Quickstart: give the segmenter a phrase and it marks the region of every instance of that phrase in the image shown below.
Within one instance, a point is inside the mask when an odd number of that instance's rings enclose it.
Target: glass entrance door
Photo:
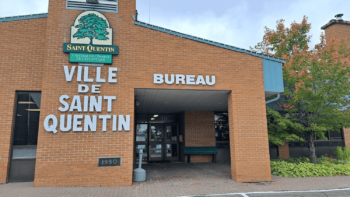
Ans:
[[[165,124],[150,124],[149,131],[149,161],[161,161],[166,160],[175,161],[179,159],[179,153],[178,155],[179,150],[178,141],[178,127],[176,123],[169,123]]]
[[[176,123],[168,123],[170,124],[165,124],[165,129],[166,137],[165,141],[166,151],[165,150],[166,154],[165,156],[167,161],[168,160],[174,161],[179,160],[179,150],[178,137],[179,133],[178,132],[178,128]]]
[[[159,161],[164,160],[164,150],[163,152],[164,144],[164,125],[162,124],[150,124],[149,131],[150,132],[149,137],[149,160],[152,161]]]

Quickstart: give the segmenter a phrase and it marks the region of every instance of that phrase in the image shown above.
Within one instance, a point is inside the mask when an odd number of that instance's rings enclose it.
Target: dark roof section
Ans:
[[[227,45],[222,43],[216,42],[209,40],[178,32],[168,29],[153,25],[138,21],[135,20],[134,16],[131,17],[133,17],[135,21],[134,20],[135,25],[141,26],[144,27],[154,30],[173,35],[192,40],[211,45],[219,47],[238,52],[246,53],[247,54],[265,59],[277,62],[284,64],[286,62],[281,59],[271,56],[270,56],[244,49],[233,46]]]
[[[324,30],[332,25],[337,24],[350,25],[350,21],[338,20],[333,19],[329,21],[329,22],[320,28],[323,30]]]
[[[0,18],[0,22],[7,22],[12,21],[23,20],[30,19],[43,18],[47,18],[48,14],[46,13],[41,13],[43,14],[38,14],[26,15],[16,16],[8,17]]]

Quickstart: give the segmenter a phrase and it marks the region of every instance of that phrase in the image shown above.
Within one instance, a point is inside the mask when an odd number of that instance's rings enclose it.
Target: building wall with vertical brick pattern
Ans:
[[[278,155],[280,158],[287,159],[290,157],[289,146],[290,145],[285,142],[284,145],[282,145],[278,146]]]
[[[345,147],[350,148],[350,128],[345,128],[343,129],[344,133],[344,141]]]
[[[16,91],[40,91],[42,88],[42,70],[44,54],[46,23],[46,18],[42,18],[38,19],[24,20],[8,22],[0,22],[1,37],[0,48],[0,87],[1,91],[0,98],[1,100],[0,107],[2,111],[0,115],[0,183],[6,183],[8,173],[12,131],[15,105],[15,101]]]
[[[350,26],[348,23],[347,25],[343,24],[334,24],[325,29],[325,36],[327,40],[331,39],[332,38],[344,39],[347,43],[349,47],[350,45]]]
[[[173,89],[202,90],[227,90],[231,91],[228,95],[230,134],[231,168],[232,178],[239,182],[271,181],[265,102],[262,58],[213,46],[135,25],[131,15],[135,14],[136,0],[119,0],[119,13],[104,13],[109,20],[114,31],[113,40],[115,45],[119,45],[120,54],[113,57],[113,64],[102,68],[102,77],[107,77],[108,67],[118,67],[118,84],[101,83],[101,96],[117,96],[117,100],[113,103],[112,112],[108,113],[104,104],[101,113],[91,112],[82,115],[114,114],[119,115],[131,115],[131,123],[134,123],[134,88]],[[12,67],[1,66],[9,71],[2,71],[0,79],[8,79],[6,85],[13,89],[2,89],[3,106],[6,112],[1,115],[1,166],[0,172],[5,173],[8,159],[15,90],[42,90],[40,122],[34,186],[38,187],[45,186],[112,186],[131,185],[133,169],[134,125],[130,124],[130,131],[111,132],[111,121],[107,126],[107,132],[101,132],[101,120],[97,126],[97,132],[60,132],[54,134],[45,131],[43,126],[45,117],[52,114],[58,117],[62,114],[82,114],[78,112],[63,113],[58,111],[60,95],[67,95],[71,98],[75,95],[85,96],[90,94],[77,94],[77,86],[84,82],[77,82],[75,72],[72,82],[66,82],[62,66],[67,65],[69,69],[78,64],[69,63],[67,54],[63,53],[62,48],[63,43],[70,41],[70,27],[81,10],[66,10],[66,0],[50,0],[48,19],[35,19],[27,21],[43,21],[39,26],[46,21],[46,27],[42,27],[42,31],[36,30],[32,32],[47,32],[33,37],[28,34],[18,34],[20,44],[41,45],[41,49],[37,51],[33,48],[25,48],[24,55],[34,63],[25,67],[20,60],[18,65],[29,69],[23,71],[24,75],[16,75],[6,78],[11,72]],[[165,74],[204,75],[216,75],[216,82],[215,86],[204,86],[153,84],[153,77],[154,73]],[[120,167],[110,167],[98,168],[97,163],[98,157],[111,157],[118,156],[122,157],[122,163]],[[15,26],[22,32],[31,32],[25,30],[33,27]],[[10,61],[7,54],[1,51],[0,58]],[[18,58],[22,55],[19,48],[12,53]],[[214,122],[213,112],[199,112],[210,114],[210,121]],[[213,141],[207,142],[215,144],[215,133],[213,128]],[[0,23],[12,26],[18,22]],[[20,82],[26,75],[33,81],[27,80]],[[188,141],[189,145],[195,145],[198,141]],[[94,76],[94,67],[91,67],[90,76]],[[15,42],[16,36],[7,36]],[[12,59],[13,63],[18,63],[18,59]],[[24,24],[29,22],[20,21]]]
[[[197,112],[185,112],[185,147],[193,147],[212,146],[216,146],[215,127],[214,112],[204,112],[201,111]],[[212,162],[213,155],[191,155],[191,162]],[[187,162],[187,157],[185,157],[185,158]]]

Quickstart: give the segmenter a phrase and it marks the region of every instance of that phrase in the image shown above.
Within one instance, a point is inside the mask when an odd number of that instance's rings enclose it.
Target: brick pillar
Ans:
[[[13,90],[13,94],[1,94],[0,98],[2,98],[2,104],[3,112],[0,116],[0,121],[1,119],[0,126],[1,124],[0,131],[0,184],[7,183],[9,165],[10,163],[11,139],[12,133],[14,107],[15,99],[15,94]]]
[[[228,109],[229,117],[230,139],[231,169],[232,178],[238,182],[254,182],[271,181],[270,159],[269,150],[267,126],[265,100],[263,87],[262,90],[251,88],[252,90],[242,87],[242,90],[234,90],[228,94]]]
[[[215,127],[214,112],[204,112],[200,111],[198,112],[185,112],[185,146],[188,147],[213,146],[216,146]],[[191,155],[191,162],[212,162],[213,155]],[[187,163],[187,156],[186,154],[185,159]]]
[[[287,159],[290,157],[289,150],[289,143],[288,145],[285,141],[284,144],[285,145],[278,146],[278,153],[280,158]]]
[[[345,128],[343,129],[344,133],[344,142],[346,147],[349,148],[350,148],[350,128]]]

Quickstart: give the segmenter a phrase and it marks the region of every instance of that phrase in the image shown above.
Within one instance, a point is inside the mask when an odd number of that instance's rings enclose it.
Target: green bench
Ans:
[[[190,163],[190,156],[193,155],[213,155],[213,162],[216,163],[216,154],[218,154],[218,151],[216,146],[212,147],[184,147],[184,154],[186,154],[188,155],[188,159],[187,162]]]

